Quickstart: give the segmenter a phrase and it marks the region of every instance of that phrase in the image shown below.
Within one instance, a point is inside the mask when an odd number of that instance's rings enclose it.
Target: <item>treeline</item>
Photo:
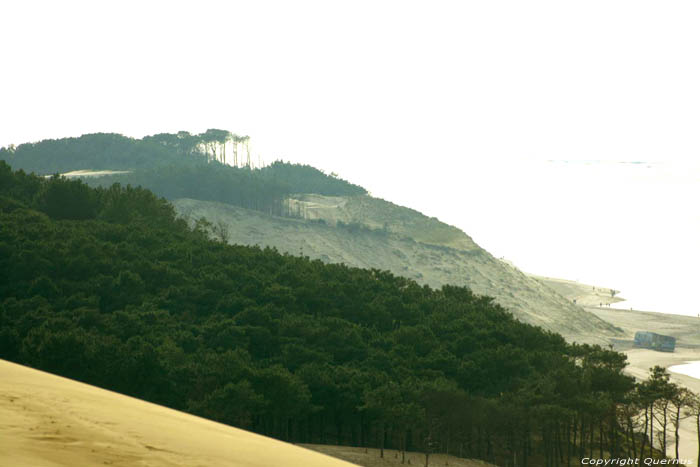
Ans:
[[[78,137],[45,140],[35,143],[28,143],[0,148],[0,159],[6,160],[17,169],[43,174],[63,173],[83,169],[91,169],[132,170],[140,168],[151,168],[165,165],[196,166],[215,160],[223,165],[243,166],[252,167],[248,145],[250,138],[246,136],[239,136],[228,131],[217,129],[210,129],[200,134],[192,134],[183,130],[175,134],[163,133],[136,139],[113,133],[101,133],[89,134]],[[238,151],[242,144],[246,152],[245,165],[238,160]],[[231,148],[232,160],[228,161],[225,154],[227,145]]]
[[[314,193],[332,196],[350,196],[367,193],[364,189],[332,175],[328,175],[308,165],[286,163],[279,161],[265,167],[253,168],[247,155],[247,164],[240,166],[237,148],[243,143],[247,147],[249,137],[240,137],[224,130],[211,129],[199,135],[182,132],[175,134],[166,133],[135,139],[116,134],[100,133],[56,140],[48,140],[0,149],[0,159],[6,160],[13,168],[40,174],[64,173],[83,169],[131,171],[127,173],[87,179],[91,186],[109,187],[115,183],[144,187],[167,199],[188,198],[227,203],[276,215],[295,216],[284,199],[295,193]],[[227,165],[226,146],[231,147],[233,165]]]
[[[696,429],[698,448],[697,459],[700,459],[700,395],[694,393],[686,388],[670,382],[670,376],[666,369],[657,365],[650,369],[650,374],[647,380],[637,384],[630,400],[630,404],[623,413],[623,417],[626,421],[625,428],[631,437],[633,453],[639,453],[639,457],[643,457],[647,449],[654,451],[654,443],[664,456],[669,455],[679,460],[679,453],[680,439],[679,434],[681,421],[686,418],[691,418]],[[635,431],[642,434],[641,439],[635,446],[632,434]],[[675,444],[675,449],[673,453],[668,452],[669,440]]]
[[[90,186],[107,188],[117,183],[123,186],[135,186],[147,188],[156,194],[169,200],[187,198],[225,203],[277,215],[291,216],[285,200],[290,194],[289,186],[283,182],[269,181],[262,178],[260,171],[229,167],[207,165],[199,167],[185,167],[171,166],[139,171],[128,174],[118,174],[85,180]]]
[[[186,166],[198,166],[205,165],[209,159],[194,146],[187,149],[175,149],[152,138],[136,139],[113,133],[97,133],[76,137],[44,140],[36,143],[28,143],[0,148],[0,159],[4,160],[14,168],[43,175],[86,169],[95,170],[137,170],[171,165]]]
[[[331,196],[349,196],[367,193],[364,189],[327,175],[312,167],[279,161],[260,169],[238,168],[213,164],[196,167],[182,167],[172,166],[134,172],[127,174],[118,174],[88,179],[86,183],[96,187],[108,187],[116,183],[144,187],[169,200],[184,198],[221,202],[280,216],[296,217],[300,214],[285,201],[291,195],[299,193],[314,193]]]
[[[45,179],[17,172],[0,161],[0,357],[292,442],[343,444],[449,453],[511,466],[564,466],[589,453],[662,455],[639,434],[640,420],[660,418],[660,384],[640,385],[622,373],[626,356],[597,346],[568,345],[561,336],[519,322],[489,298],[472,294],[467,288],[446,286],[438,291],[383,271],[350,268],[277,253],[273,250],[229,245],[211,240],[206,221],[192,229],[176,218],[172,206],[145,189],[116,186],[98,189],[57,177]]]

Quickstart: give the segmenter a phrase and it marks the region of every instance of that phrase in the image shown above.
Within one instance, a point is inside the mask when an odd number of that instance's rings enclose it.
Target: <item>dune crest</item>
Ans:
[[[0,359],[0,465],[41,467],[110,465],[119,466],[178,467],[269,466],[278,465],[306,467],[323,466],[338,467],[355,465],[334,458],[283,442],[64,378],[5,361]]]

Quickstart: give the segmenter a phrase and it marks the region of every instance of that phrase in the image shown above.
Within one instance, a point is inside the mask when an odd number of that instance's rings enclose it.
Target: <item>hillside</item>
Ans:
[[[521,320],[561,334],[571,341],[605,343],[608,338],[620,334],[616,328],[561,296],[545,284],[496,259],[460,230],[423,215],[416,211],[365,195],[347,197],[312,195],[296,195],[289,200],[290,212],[297,212],[303,219],[271,216],[225,204],[187,199],[174,200],[173,204],[180,215],[192,221],[204,217],[217,226],[226,226],[228,241],[235,244],[269,246],[293,255],[302,255],[329,263],[342,263],[357,267],[382,269],[436,288],[446,284],[467,286],[475,293],[490,296]]]
[[[186,132],[160,134],[137,139],[106,133],[32,143],[0,149],[0,156],[14,167],[46,174],[54,171],[115,170],[119,173],[98,177],[84,177],[91,186],[107,188],[115,183],[144,187],[174,202],[180,213],[192,221],[204,217],[220,228],[225,225],[231,243],[276,247],[279,251],[332,263],[385,270],[435,288],[448,284],[467,286],[476,293],[490,296],[521,320],[564,335],[570,341],[604,343],[620,331],[574,303],[569,290],[526,276],[516,268],[497,260],[462,231],[416,211],[368,196],[365,189],[309,166],[279,162],[260,168],[240,164],[249,139],[223,130],[211,129],[197,136]],[[226,164],[228,147],[229,163],[233,154],[234,166]]]
[[[228,244],[210,238],[213,225],[199,222],[192,228],[176,216],[173,206],[144,189],[128,187],[91,188],[78,180],[38,177],[15,171],[0,161],[0,358],[26,365],[269,436],[297,443],[349,445],[410,451],[461,452],[466,456],[501,464],[517,455],[536,463],[564,446],[553,428],[573,423],[595,403],[604,403],[594,426],[606,424],[610,408],[622,403],[634,386],[622,373],[625,356],[597,346],[568,345],[561,336],[519,321],[489,297],[476,295],[465,287],[449,286],[433,289],[385,271],[330,264],[264,249]],[[335,227],[354,235],[362,226]],[[367,231],[367,235],[391,236],[396,234]],[[311,221],[284,219],[302,226]]]

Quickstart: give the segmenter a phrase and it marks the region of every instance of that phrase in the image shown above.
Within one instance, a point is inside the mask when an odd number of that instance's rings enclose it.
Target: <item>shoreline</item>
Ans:
[[[624,352],[627,356],[629,364],[625,371],[639,380],[647,379],[651,367],[658,365],[667,369],[671,366],[687,362],[700,360],[700,349],[679,349],[675,352],[668,354],[647,349],[630,349]],[[679,452],[679,459],[692,459],[697,466],[698,460],[698,439],[694,420],[690,417],[681,421],[679,433],[680,437]],[[700,394],[700,380],[687,375],[669,371],[671,381],[692,391],[696,394]],[[672,425],[671,430],[667,454],[671,458],[675,457],[675,444],[672,431]],[[654,443],[658,445],[658,439]]]
[[[700,360],[700,320],[694,316],[647,311],[618,309],[610,307],[586,307],[587,310],[622,330],[625,338],[609,339],[614,349],[627,355],[628,365],[625,372],[639,381],[648,379],[650,369],[656,365],[666,368],[669,372],[671,381],[700,395],[700,379],[688,375],[669,371],[670,367]],[[633,339],[635,331],[651,331],[666,335],[670,335],[677,338],[675,351],[671,353],[633,347]],[[694,420],[686,417],[680,424],[679,459],[692,459],[696,466],[698,462],[698,437]],[[667,456],[675,459],[675,443],[673,437],[673,429],[671,426],[667,446]],[[659,440],[655,438],[655,445],[659,445]]]
[[[657,365],[666,368],[670,375],[670,381],[686,388],[700,396],[700,379],[689,375],[670,371],[670,367],[700,360],[700,317],[693,315],[634,309],[634,301],[630,302],[631,308],[623,306],[627,300],[619,296],[615,289],[584,284],[574,281],[540,276],[536,276],[537,279],[569,300],[574,300],[586,310],[619,329],[623,335],[612,338],[581,335],[577,337],[583,341],[605,340],[613,349],[626,355],[628,364],[624,372],[639,381],[647,380],[651,368]],[[681,421],[680,428],[679,459],[691,459],[697,466],[700,461],[698,457],[698,437],[695,421],[691,418],[686,418]],[[634,347],[634,336],[637,331],[649,331],[676,337],[675,352],[669,353]],[[675,459],[675,441],[671,425],[667,447],[667,456]],[[660,442],[655,433],[654,446],[659,446]]]

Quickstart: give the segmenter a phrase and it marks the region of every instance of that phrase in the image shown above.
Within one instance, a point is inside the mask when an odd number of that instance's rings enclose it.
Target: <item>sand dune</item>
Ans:
[[[349,466],[353,464],[299,447],[163,407],[15,364],[0,360],[0,466],[19,467],[95,466],[99,465],[152,467],[295,466]]]
[[[620,336],[617,329],[563,297],[542,282],[528,276],[513,266],[498,260],[479,246],[464,232],[413,210],[395,205],[369,196],[329,197],[318,195],[300,195],[289,202],[308,220],[279,217],[226,204],[188,199],[174,200],[173,204],[180,215],[192,221],[203,216],[214,224],[224,226],[229,243],[275,247],[279,252],[306,256],[328,263],[339,263],[367,269],[375,268],[415,280],[420,284],[438,288],[446,284],[467,286],[477,294],[491,296],[520,320],[560,333],[570,341],[606,343],[608,337]],[[365,226],[354,230],[335,227],[340,222]]]

